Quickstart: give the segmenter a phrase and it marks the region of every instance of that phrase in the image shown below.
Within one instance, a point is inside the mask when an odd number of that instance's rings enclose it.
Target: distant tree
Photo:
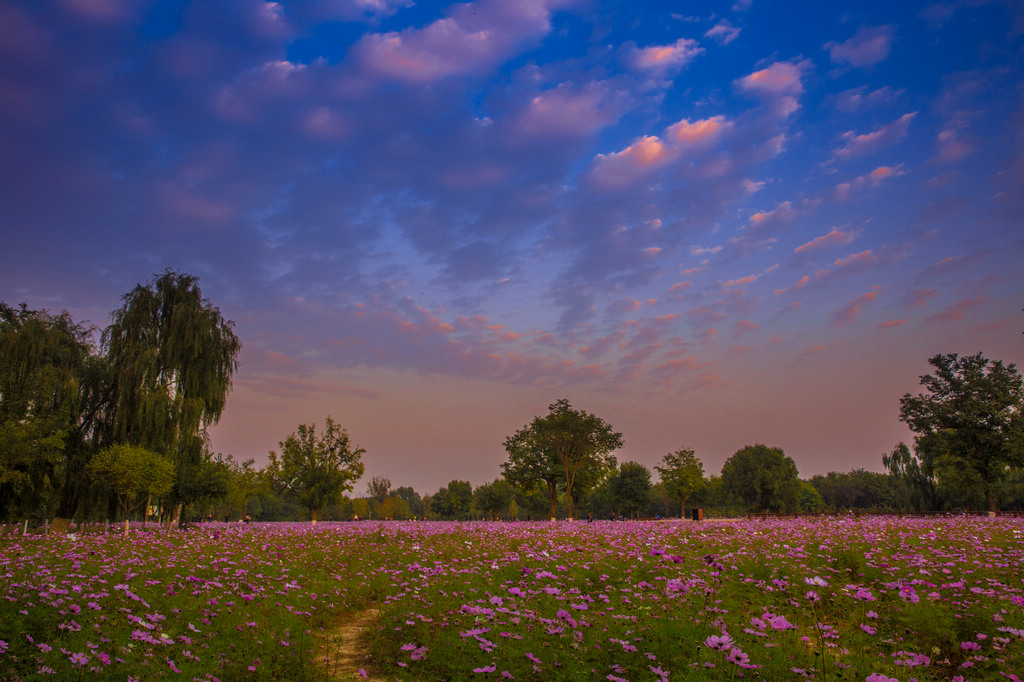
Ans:
[[[91,366],[95,361],[90,340],[91,329],[75,322],[67,312],[56,315],[43,311],[30,310],[23,304],[16,309],[0,302],[0,516],[16,511],[25,512],[42,504],[46,495],[54,492],[64,483],[60,473],[69,454],[86,448],[80,428],[82,415],[87,406],[87,388]]]
[[[473,506],[484,515],[495,520],[508,509],[509,503],[512,499],[514,494],[513,486],[501,477],[491,482],[480,485],[475,489],[473,497]]]
[[[668,493],[675,496],[680,501],[681,517],[685,519],[685,507],[686,499],[701,489],[705,485],[703,464],[696,456],[692,449],[683,448],[668,454],[663,457],[660,465],[655,466]]]
[[[108,390],[110,398],[103,422],[103,439],[108,442],[133,444],[167,454],[176,467],[178,481],[189,479],[189,469],[199,467],[203,460],[207,429],[218,421],[225,406],[241,345],[233,330],[233,326],[208,299],[203,298],[195,276],[169,270],[148,284],[140,285],[124,296],[122,306],[113,312],[113,322],[103,333],[103,342],[111,372]],[[172,504],[191,503],[184,491],[178,486],[171,490]]]
[[[368,494],[379,502],[383,502],[389,495],[391,491],[391,481],[387,478],[383,476],[373,476],[368,484]]]
[[[296,431],[280,443],[281,454],[280,459],[276,452],[271,451],[268,470],[273,480],[282,488],[295,495],[310,511],[312,522],[316,523],[318,510],[336,500],[340,494],[351,490],[365,470],[360,457],[366,451],[358,446],[351,447],[348,433],[328,415],[323,436],[317,437],[314,425],[300,425]]]
[[[132,509],[148,502],[151,497],[161,497],[169,491],[174,482],[174,465],[159,454],[141,447],[128,445],[115,445],[100,451],[91,460],[88,466],[89,474],[106,484],[116,495],[124,516],[125,525],[124,532],[128,532],[128,515]]]
[[[897,505],[899,509],[919,511],[934,508],[936,501],[936,487],[933,470],[930,462],[923,462],[921,458],[911,452],[906,444],[899,442],[891,453],[882,454],[883,464],[889,471],[897,492]]]
[[[609,424],[593,414],[572,408],[568,400],[562,399],[550,405],[548,415],[534,418],[531,423],[505,440],[505,447],[510,459],[503,467],[507,479],[519,485],[540,481],[547,483],[552,519],[556,514],[556,486],[561,482],[568,498],[572,499],[574,486],[581,469],[605,459],[623,444],[621,433],[614,432]]]
[[[997,509],[993,491],[1010,467],[1024,465],[1024,383],[1014,364],[1005,365],[1000,361],[991,361],[979,354],[961,357],[956,354],[940,354],[928,359],[935,373],[920,377],[926,392],[913,396],[908,393],[901,398],[900,417],[916,434],[915,448],[932,471],[971,471],[984,495],[990,513]]]
[[[582,467],[577,474],[570,498],[571,502],[571,508],[570,515],[575,518],[579,518],[579,503],[590,494],[600,484],[616,473],[617,469],[617,460],[611,453],[600,457],[596,457]]]
[[[431,504],[433,512],[442,518],[453,519],[460,519],[467,518],[471,511],[473,499],[471,484],[467,481],[453,480],[447,486],[440,489],[434,496]]]
[[[620,511],[628,513],[631,517],[635,515],[646,506],[648,494],[651,488],[651,472],[642,464],[632,461],[627,461],[620,465],[618,471],[611,481],[611,489],[617,506]]]
[[[799,492],[800,496],[799,503],[799,511],[805,513],[812,513],[824,511],[827,507],[821,495],[815,487],[810,482],[801,480],[799,483]]]
[[[411,487],[407,486],[403,486],[396,489],[393,493],[405,502],[411,515],[419,517],[425,516],[426,509],[424,509],[421,496]]]
[[[798,510],[800,501],[800,482],[795,462],[784,453],[782,449],[757,444],[740,449],[724,463],[722,471],[722,485],[732,494],[742,501],[748,510],[762,512],[781,512]]]
[[[361,519],[365,519],[370,517],[371,511],[369,500],[365,498],[359,498],[352,500],[352,509],[354,517]]]

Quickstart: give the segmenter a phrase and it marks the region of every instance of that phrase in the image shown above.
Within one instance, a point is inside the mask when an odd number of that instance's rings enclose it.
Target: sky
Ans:
[[[712,475],[734,451],[755,442],[783,448],[804,476],[859,468],[882,471],[881,455],[912,435],[899,420],[899,397],[915,392],[935,353],[975,354],[1024,365],[1024,4],[1006,1],[896,2],[481,0],[460,4],[390,0],[168,2],[161,0],[0,0],[0,299],[106,326],[124,294],[169,268],[197,276],[204,295],[233,323],[243,346],[226,411],[210,433],[213,450],[262,464],[289,432],[332,415],[367,452],[359,494],[374,474],[431,493],[455,478],[480,484],[500,476],[504,439],[561,398],[608,421],[626,441],[616,457],[652,466],[676,448],[692,447]]]

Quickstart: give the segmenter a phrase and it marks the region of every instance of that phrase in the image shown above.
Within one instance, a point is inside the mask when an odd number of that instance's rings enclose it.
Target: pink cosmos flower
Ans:
[[[716,635],[712,635],[705,639],[705,646],[718,650],[728,650],[733,645],[734,641],[728,633],[724,633],[720,636]]]
[[[478,668],[474,668],[473,671],[475,673],[490,673],[496,671],[496,665],[489,665],[491,666],[486,666]]]

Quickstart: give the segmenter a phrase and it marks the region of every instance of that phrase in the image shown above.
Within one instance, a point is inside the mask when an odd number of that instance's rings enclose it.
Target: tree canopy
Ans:
[[[611,489],[617,508],[622,512],[628,513],[631,517],[639,513],[646,505],[651,486],[651,472],[642,464],[632,461],[628,461],[621,464],[611,482]]]
[[[916,433],[915,449],[922,458],[924,468],[935,473],[936,477],[955,476],[961,480],[961,485],[978,485],[991,512],[997,510],[993,489],[1011,467],[1024,465],[1024,386],[1014,364],[1005,365],[1000,361],[990,361],[979,353],[975,355],[940,354],[928,359],[935,372],[919,378],[926,392],[913,396],[908,393],[901,398],[900,418]]]
[[[309,510],[314,524],[320,509],[336,500],[341,493],[352,489],[356,481],[363,475],[364,467],[361,457],[365,450],[357,446],[353,448],[347,433],[329,415],[326,419],[323,437],[317,437],[315,424],[299,426],[297,430],[280,443],[281,455],[271,450],[268,468],[271,477],[282,488],[295,495]]]
[[[119,444],[104,449],[94,455],[88,466],[89,474],[106,484],[116,495],[125,516],[125,532],[127,532],[128,513],[136,506],[146,503],[150,496],[161,497],[170,491],[175,479],[175,471],[172,463],[159,454],[138,446]]]
[[[37,505],[45,488],[57,488],[57,469],[67,451],[82,434],[77,430],[93,347],[90,340],[91,329],[77,323],[65,312],[56,315],[28,309],[24,304],[16,309],[0,302],[0,514],[8,512],[13,506],[24,510]]]
[[[743,447],[726,461],[722,469],[722,484],[742,501],[748,510],[762,512],[789,512],[798,510],[800,502],[800,482],[795,462],[779,448],[774,448],[761,444]]]
[[[655,468],[658,472],[667,492],[680,500],[680,507],[681,517],[685,519],[685,503],[687,498],[700,490],[705,485],[703,463],[698,459],[692,449],[683,448],[672,453],[666,454]]]
[[[534,418],[530,423],[505,440],[505,447],[510,459],[503,466],[506,476],[519,485],[542,481],[548,485],[552,519],[556,511],[556,487],[560,482],[568,496],[572,500],[574,486],[581,471],[589,466],[615,466],[610,454],[623,445],[622,434],[614,431],[609,423],[587,411],[574,409],[566,398],[549,405],[549,415]]]
[[[113,312],[113,322],[102,334],[111,373],[110,391],[112,396],[105,426],[109,442],[137,444],[165,454],[175,463],[180,479],[184,470],[201,463],[206,430],[218,421],[225,406],[241,345],[233,330],[233,323],[223,318],[218,308],[202,297],[196,276],[168,270],[149,284],[137,286],[123,297],[122,306]]]

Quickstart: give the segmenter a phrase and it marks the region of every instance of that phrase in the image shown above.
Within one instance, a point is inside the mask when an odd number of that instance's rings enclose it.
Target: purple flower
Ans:
[[[475,673],[490,673],[496,671],[496,665],[489,665],[491,666],[486,666],[478,668],[474,668],[473,671]]]
[[[885,675],[878,673],[873,673],[866,678],[864,682],[899,682],[898,678],[891,678]]]
[[[721,636],[716,635],[712,635],[705,639],[705,645],[710,648],[718,650],[727,650],[733,645],[734,641],[727,633],[723,633]]]
[[[83,653],[75,653],[68,657],[72,664],[79,666],[83,666],[87,664],[90,659]]]

